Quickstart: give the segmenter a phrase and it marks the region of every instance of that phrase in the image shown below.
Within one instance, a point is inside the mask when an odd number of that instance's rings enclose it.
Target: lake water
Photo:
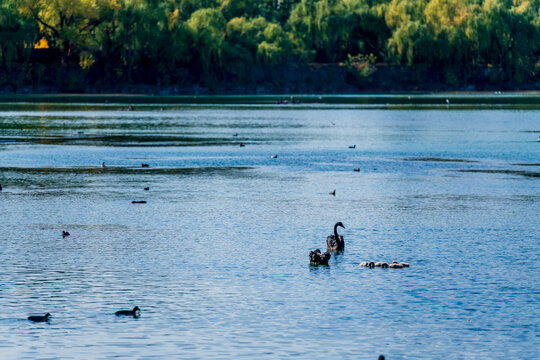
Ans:
[[[540,96],[449,96],[433,96],[305,98],[302,104],[275,105],[276,97],[244,98],[110,98],[70,98],[50,104],[32,98],[0,104],[0,288],[0,357],[7,359],[176,358],[180,359],[291,358],[375,359],[382,353],[389,359],[530,359],[540,358],[540,109]],[[310,267],[309,250],[324,248],[336,221],[344,222],[345,253],[331,258],[329,266]],[[408,269],[359,268],[360,261],[410,262]],[[141,318],[117,318],[114,311],[140,306]],[[31,323],[26,316],[51,312],[50,323]]]

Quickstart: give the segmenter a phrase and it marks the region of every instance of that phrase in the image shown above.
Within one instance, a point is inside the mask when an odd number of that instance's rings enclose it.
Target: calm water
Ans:
[[[540,142],[540,97],[533,97],[519,105],[467,97],[467,101],[451,98],[448,106],[437,96],[424,100],[390,97],[372,101],[350,99],[279,106],[264,98],[243,101],[161,102],[134,104],[134,111],[120,111],[130,103],[72,103],[0,103],[0,232],[0,355],[7,359],[153,358],[212,359],[249,358],[292,358],[375,359],[382,353],[389,359],[532,359],[540,357]],[[314,248],[323,248],[336,220],[345,223],[346,253],[332,258],[328,267],[309,267],[308,252]],[[409,269],[368,269],[357,266],[363,260],[410,262]],[[139,305],[143,312],[139,319],[114,317],[114,311]],[[48,312],[53,316],[49,324],[31,324],[25,317]],[[131,204],[132,200],[146,200],[148,204]],[[72,234],[64,240],[63,229]]]

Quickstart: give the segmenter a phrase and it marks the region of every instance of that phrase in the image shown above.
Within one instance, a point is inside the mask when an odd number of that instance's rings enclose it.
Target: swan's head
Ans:
[[[134,313],[141,311],[139,310],[141,309],[137,306],[135,306],[132,311]]]
[[[345,229],[344,224],[343,226],[342,222],[338,222],[337,224],[336,222],[336,226],[337,226],[341,227]]]
[[[51,315],[50,313],[46,313],[44,317],[46,318],[44,319],[48,319]]]

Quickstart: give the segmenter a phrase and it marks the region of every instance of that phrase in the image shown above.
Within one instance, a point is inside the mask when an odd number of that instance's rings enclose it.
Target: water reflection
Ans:
[[[304,104],[298,107],[260,104],[134,104],[134,111],[118,111],[127,104],[0,104],[0,213],[2,217],[0,236],[0,305],[4,311],[0,321],[2,355],[7,358],[106,358],[131,356],[169,358],[312,358],[324,353],[337,358],[375,358],[382,352],[390,358],[431,358],[438,353],[449,359],[484,358],[538,357],[536,334],[540,316],[534,294],[538,294],[539,246],[537,227],[540,206],[537,168],[540,148],[529,139],[537,123],[537,110],[507,110],[464,103],[475,111],[439,108],[434,97],[428,106],[403,104],[403,97],[395,98],[391,106],[364,104]],[[337,220],[345,223],[346,252],[331,258],[328,266],[309,267],[308,251],[325,247],[328,231]],[[409,262],[407,271],[361,270],[357,264],[367,260]],[[141,319],[117,319],[115,310],[141,306]],[[30,324],[25,317],[49,311],[54,317],[49,325]],[[145,205],[132,205],[132,200],[147,200]],[[327,195],[336,188],[336,197]]]

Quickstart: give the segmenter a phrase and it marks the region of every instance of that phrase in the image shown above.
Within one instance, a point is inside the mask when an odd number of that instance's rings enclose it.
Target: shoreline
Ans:
[[[158,103],[181,104],[246,104],[287,105],[318,104],[385,105],[468,105],[490,104],[513,105],[527,105],[540,106],[540,90],[526,90],[522,91],[496,92],[490,91],[452,91],[430,92],[426,91],[404,92],[370,92],[318,94],[314,93],[303,94],[297,93],[265,94],[190,94],[104,93],[18,93],[14,94],[0,93],[0,103],[53,103],[57,102],[68,103],[154,104]]]

